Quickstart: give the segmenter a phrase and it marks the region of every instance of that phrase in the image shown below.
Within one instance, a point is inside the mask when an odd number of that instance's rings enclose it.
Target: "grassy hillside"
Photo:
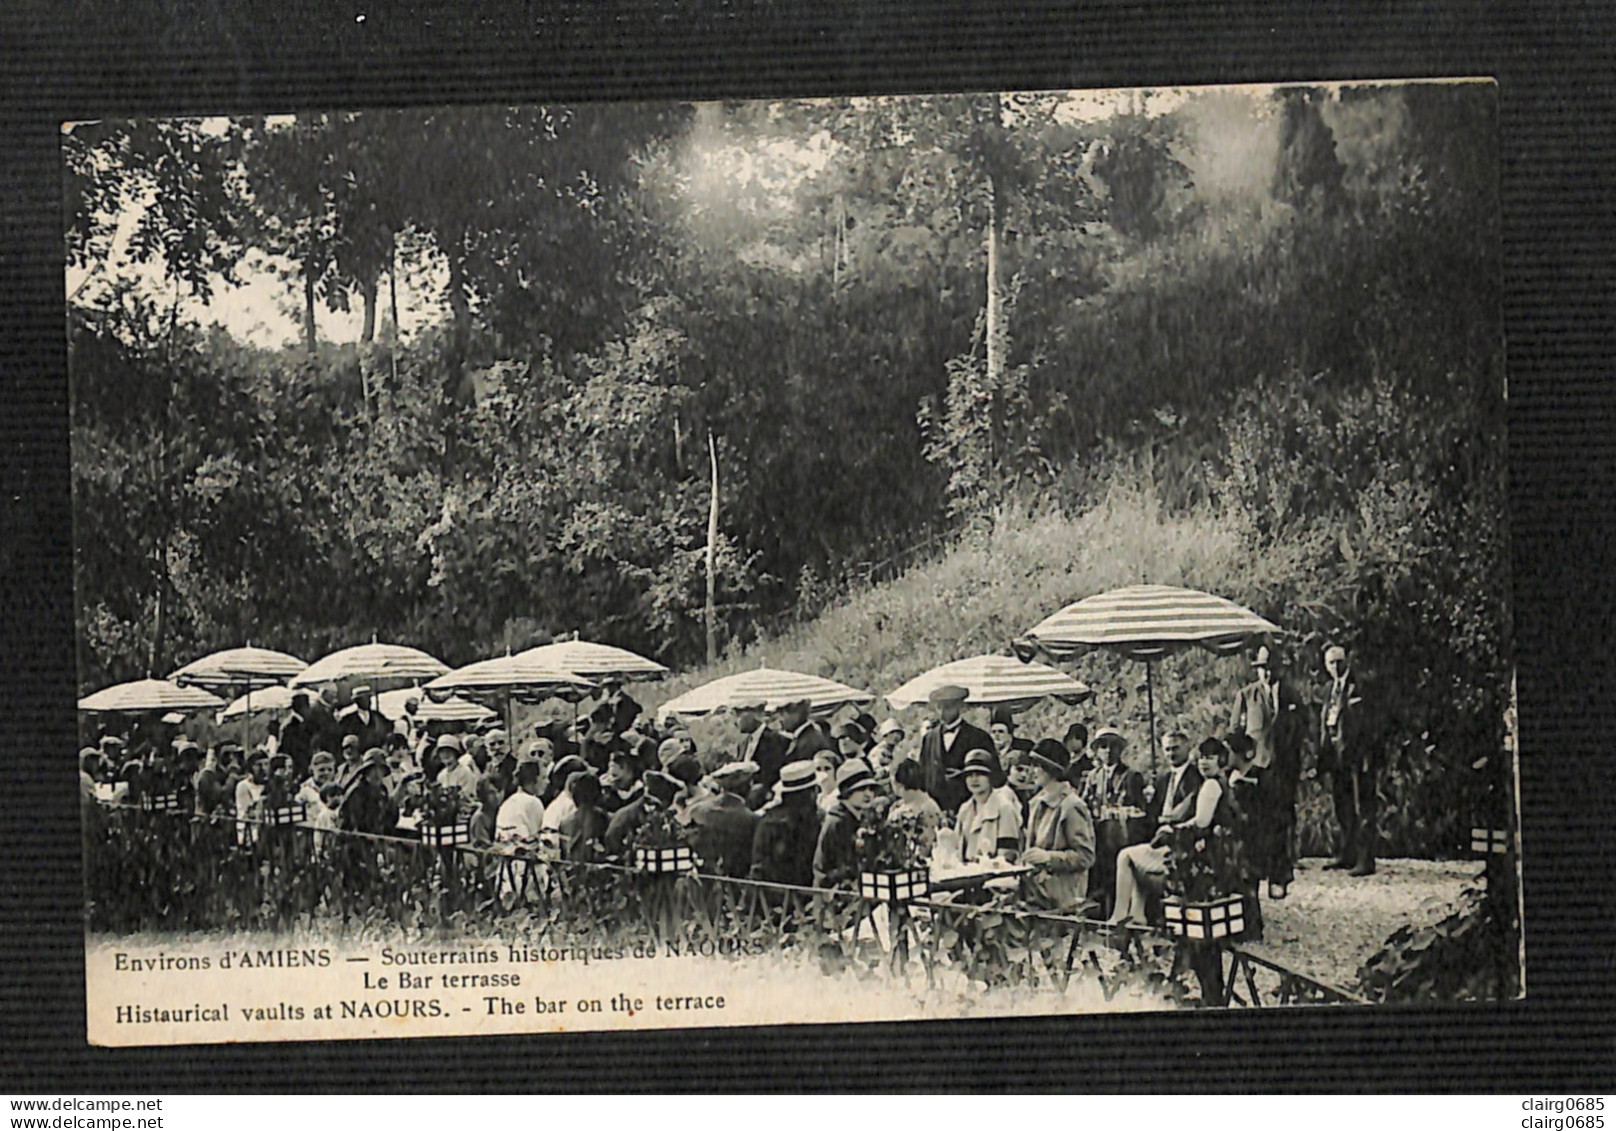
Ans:
[[[1246,560],[1237,528],[1207,508],[1181,516],[1167,514],[1147,488],[1117,486],[1099,506],[1073,518],[1049,509],[1001,512],[992,530],[966,538],[935,560],[915,566],[895,580],[856,592],[818,618],[721,661],[717,667],[686,670],[660,686],[636,689],[649,709],[709,679],[762,664],[826,676],[881,695],[938,664],[985,652],[1005,652],[1013,638],[1065,604],[1114,587],[1141,582],[1190,586],[1249,602],[1264,612],[1262,596],[1271,566]],[[1131,758],[1147,757],[1144,666],[1099,652],[1078,659],[1066,668],[1097,691],[1096,699],[1075,709],[1051,703],[1031,709],[1021,720],[1021,733],[1032,738],[1059,734],[1072,719],[1121,725],[1135,741]],[[1251,677],[1245,662],[1192,652],[1155,665],[1158,729],[1171,722],[1198,736],[1224,722],[1234,689]],[[728,722],[701,726],[696,737],[728,746],[737,736]],[[891,713],[882,699],[872,711],[880,719]],[[912,725],[924,707],[900,716]]]

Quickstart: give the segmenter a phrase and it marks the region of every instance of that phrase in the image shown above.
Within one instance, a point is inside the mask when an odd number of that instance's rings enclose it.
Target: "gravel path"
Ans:
[[[1373,876],[1354,878],[1341,871],[1322,871],[1327,858],[1309,858],[1297,863],[1296,878],[1283,902],[1263,898],[1265,941],[1248,945],[1253,953],[1340,988],[1357,993],[1357,968],[1383,946],[1387,937],[1404,924],[1424,925],[1439,920],[1462,889],[1475,883],[1482,870],[1481,861],[1380,860]]]

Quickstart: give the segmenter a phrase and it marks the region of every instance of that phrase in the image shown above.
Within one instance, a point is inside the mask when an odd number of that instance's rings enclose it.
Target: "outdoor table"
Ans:
[[[992,868],[970,867],[963,871],[951,872],[939,879],[934,872],[930,887],[933,893],[942,893],[981,889],[994,880],[1007,879],[1019,882],[1019,878],[1036,870],[1030,865],[1015,865],[1007,868]]]

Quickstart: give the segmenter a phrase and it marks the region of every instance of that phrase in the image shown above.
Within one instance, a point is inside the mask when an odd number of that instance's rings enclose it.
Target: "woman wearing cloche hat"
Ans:
[[[1095,837],[1092,819],[1085,804],[1066,780],[1069,754],[1060,740],[1046,739],[1039,742],[1027,759],[1036,774],[1038,787],[1029,804],[1022,861],[1037,870],[1022,879],[1022,896],[1035,907],[1060,912],[1076,912],[1087,897],[1088,873],[1095,860]]]
[[[954,776],[963,779],[969,795],[959,808],[956,824],[960,837],[961,857],[966,863],[998,857],[1013,862],[1021,848],[1021,817],[1019,804],[1012,794],[998,788],[1002,778],[998,759],[990,750],[971,750]]]
[[[814,886],[821,888],[847,887],[856,882],[860,867],[855,837],[861,820],[877,798],[876,780],[868,764],[858,757],[840,764],[835,775],[837,800],[823,818],[813,861]]]

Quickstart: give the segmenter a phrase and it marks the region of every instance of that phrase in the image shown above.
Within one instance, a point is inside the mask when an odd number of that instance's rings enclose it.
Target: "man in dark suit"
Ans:
[[[612,731],[613,721],[610,715],[598,709],[584,721],[584,732],[578,743],[578,753],[598,775],[605,773],[613,756],[630,749],[620,736]]]
[[[970,692],[965,687],[946,685],[934,689],[928,698],[937,715],[937,723],[923,735],[919,758],[923,770],[926,790],[946,814],[955,814],[969,796],[961,771],[967,754],[972,750],[995,751],[990,734],[964,720],[962,712]]]
[[[335,754],[340,751],[343,732],[336,715],[337,692],[329,685],[322,688],[318,696],[311,698],[306,716],[311,736],[311,751],[324,750]]]
[[[601,682],[602,697],[590,713],[591,720],[601,719],[613,737],[619,736],[631,729],[642,712],[641,705],[626,694],[620,680],[606,679]]]
[[[1251,768],[1257,779],[1257,802],[1254,817],[1259,835],[1257,843],[1250,846],[1258,873],[1268,879],[1270,898],[1283,898],[1294,874],[1293,852],[1296,796],[1301,771],[1302,749],[1308,727],[1308,712],[1288,683],[1275,673],[1269,648],[1260,647],[1252,661],[1256,679],[1238,692],[1230,724],[1231,733],[1245,733],[1252,741],[1254,755]]]
[[[1332,791],[1341,834],[1336,857],[1326,868],[1350,868],[1350,875],[1363,876],[1375,873],[1376,801],[1378,761],[1374,738],[1367,723],[1365,698],[1351,670],[1345,649],[1332,645],[1325,651],[1325,665],[1330,678],[1321,713],[1320,762],[1332,775]]]
[[[1203,780],[1199,771],[1190,757],[1191,749],[1188,738],[1183,732],[1174,730],[1165,735],[1162,744],[1169,766],[1146,791],[1146,825],[1153,830],[1164,823],[1176,823],[1187,819],[1193,812],[1194,802]]]
[[[736,722],[743,735],[735,750],[735,762],[753,762],[759,768],[749,796],[750,808],[759,809],[769,800],[791,747],[791,740],[766,722],[763,703],[736,708]]]
[[[1016,735],[1017,725],[1008,705],[999,705],[991,711],[988,732],[1001,762],[1007,765],[1018,757],[1030,754],[1034,748],[1032,740]]]
[[[758,818],[747,806],[744,799],[748,794],[757,768],[755,763],[741,762],[720,767],[709,775],[720,791],[691,805],[688,810],[690,843],[704,873],[739,878],[747,876],[751,869],[753,844]]]
[[[385,748],[389,736],[394,730],[392,723],[372,707],[370,686],[361,684],[353,688],[351,705],[338,715],[338,720],[342,736],[353,735],[358,736],[360,749],[364,751]]]
[[[648,818],[670,807],[682,785],[678,780],[657,770],[651,770],[644,775],[643,788],[635,798],[611,815],[603,838],[605,850],[611,855],[627,860],[633,859],[633,839]]]
[[[300,689],[293,693],[291,710],[280,726],[277,738],[277,750],[291,758],[296,778],[300,781],[308,776],[314,748],[315,737],[313,725],[309,717],[311,708],[310,702],[312,697],[308,691]]]
[[[804,760],[812,760],[815,754],[827,750],[835,751],[836,745],[821,726],[810,718],[810,704],[806,699],[779,706],[777,713],[780,731],[790,742],[782,764]]]
[[[750,876],[754,880],[807,887],[814,883],[813,862],[818,842],[821,816],[817,803],[818,787],[813,762],[796,762],[782,767],[779,781],[780,795],[779,803],[768,808],[760,815],[754,835]]]

